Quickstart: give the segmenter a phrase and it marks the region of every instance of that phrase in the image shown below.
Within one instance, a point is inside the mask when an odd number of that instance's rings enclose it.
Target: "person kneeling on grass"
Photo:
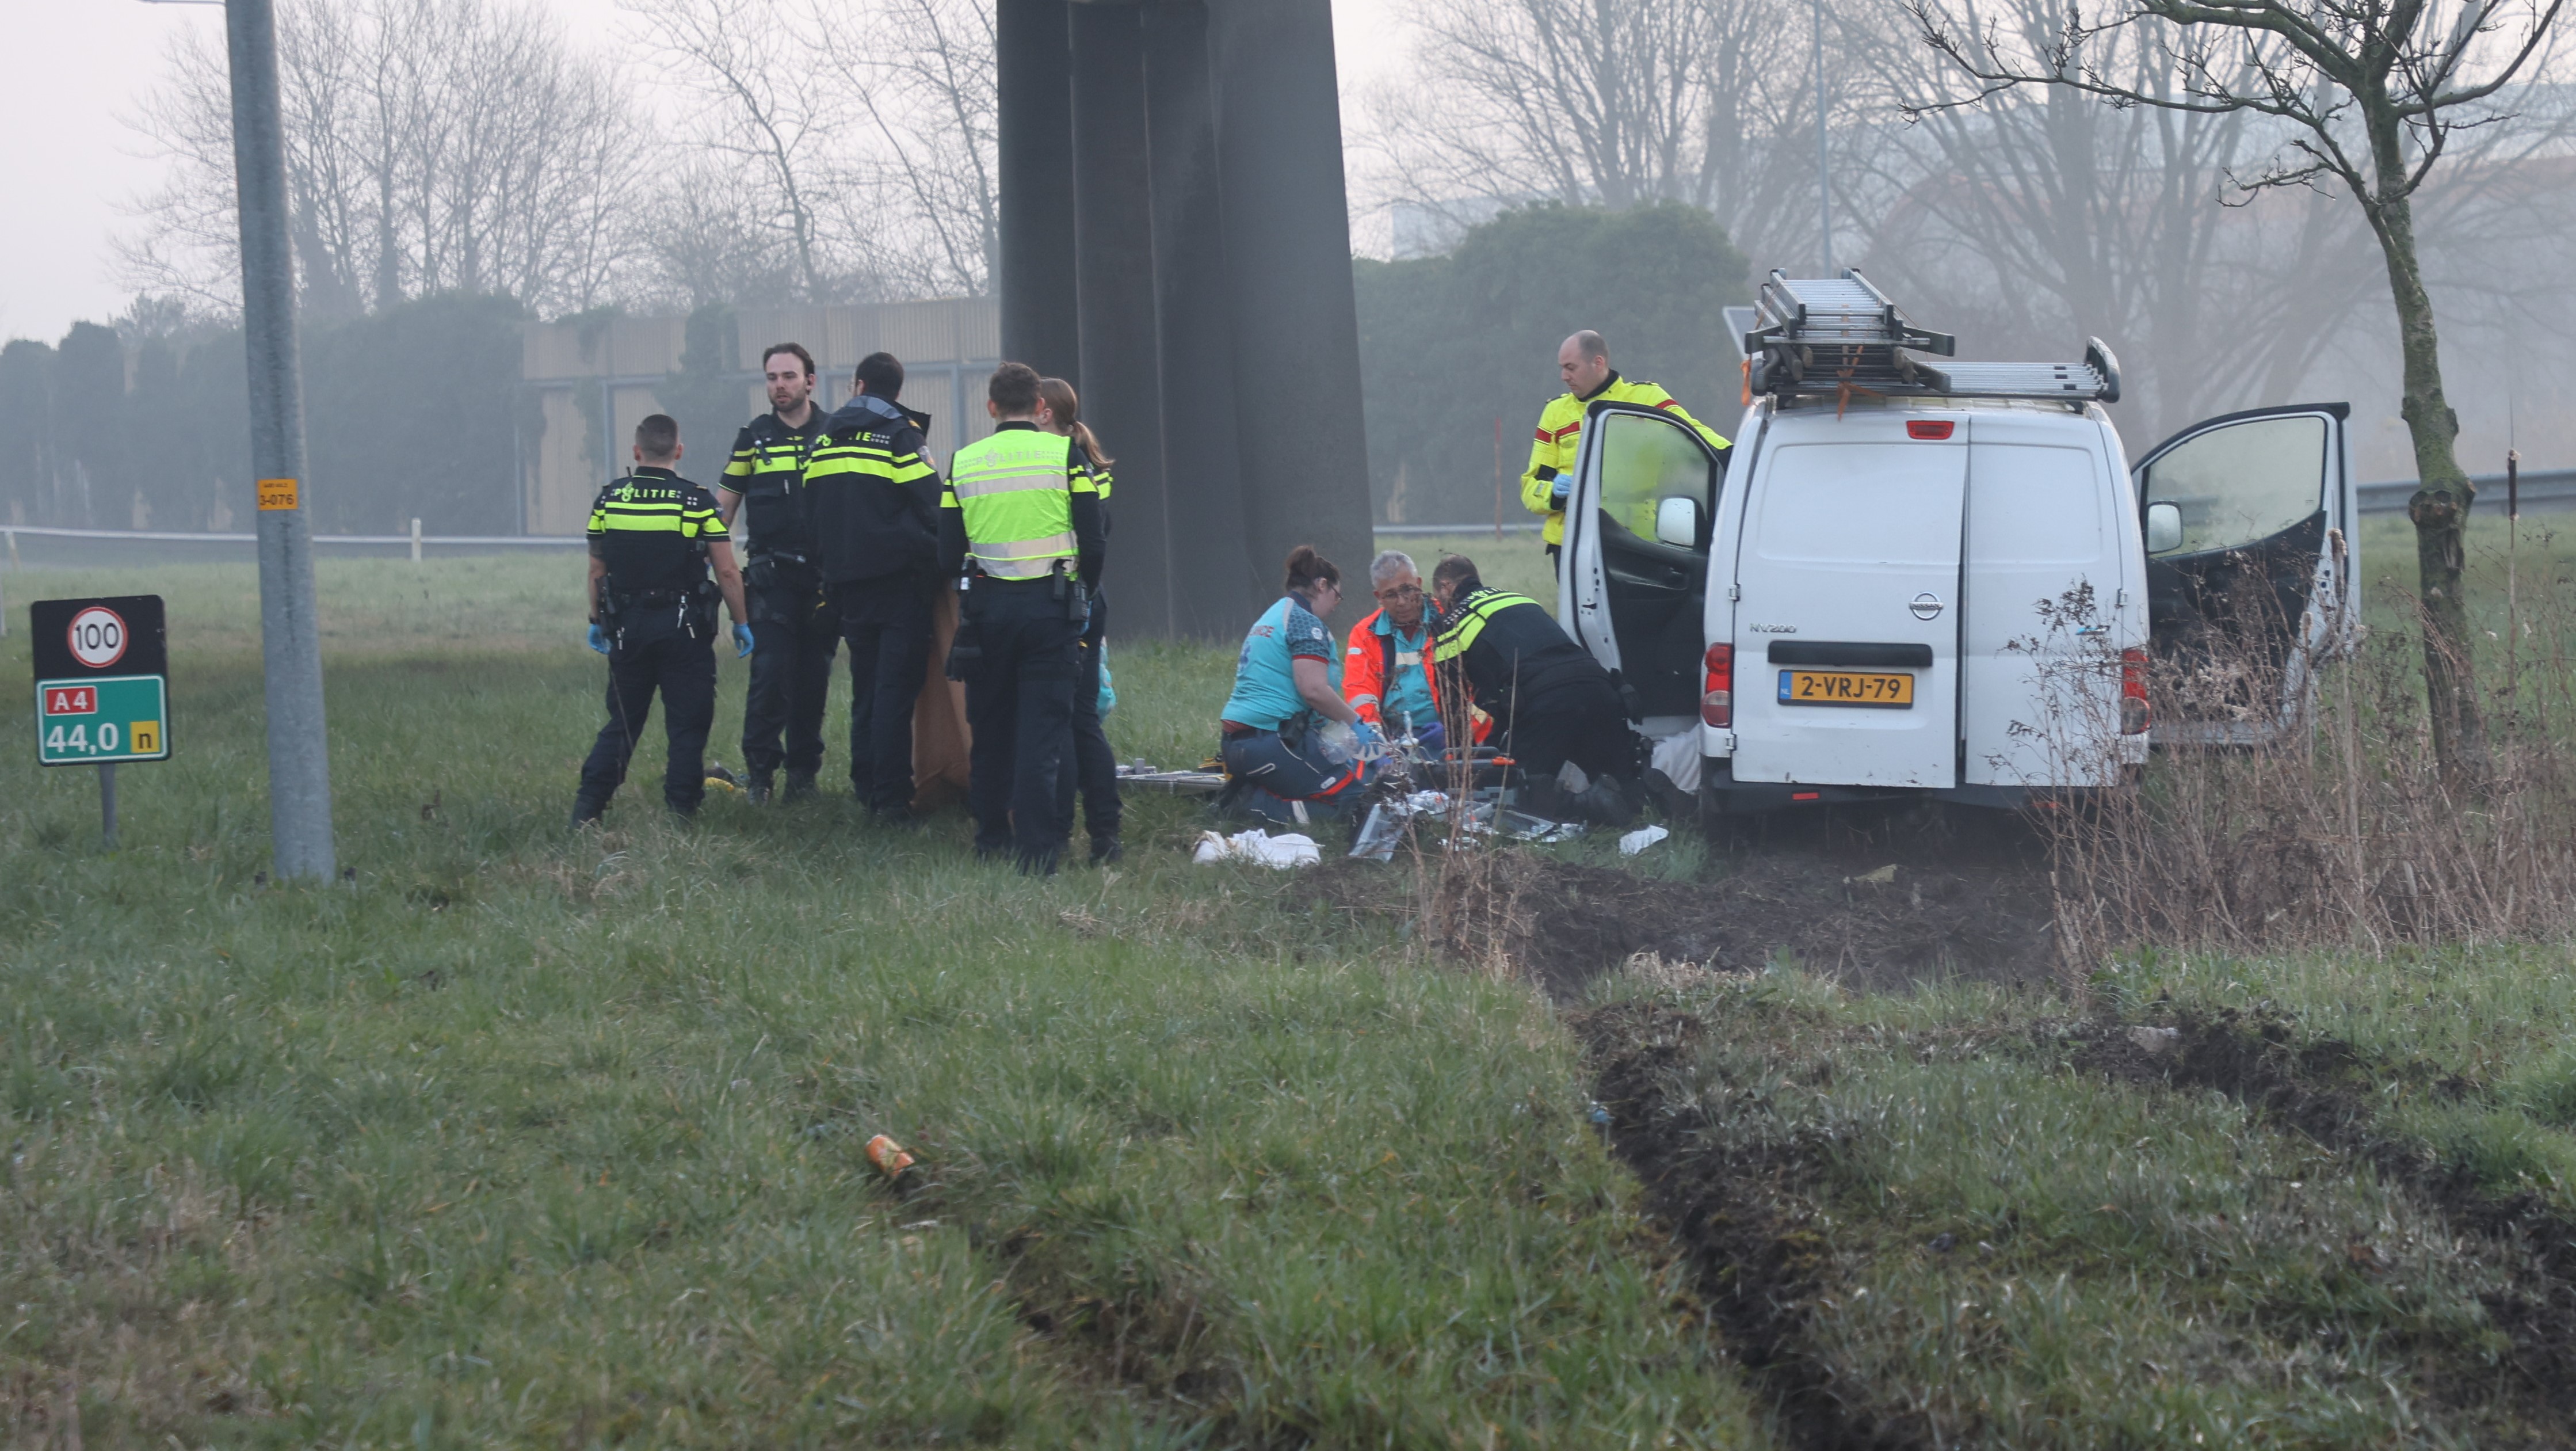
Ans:
[[[1318,807],[1333,809],[1360,796],[1371,773],[1363,755],[1381,739],[1375,727],[1363,720],[1341,693],[1335,643],[1323,620],[1341,603],[1340,570],[1309,546],[1299,546],[1287,557],[1284,595],[1254,622],[1240,650],[1234,688],[1222,711],[1222,758],[1230,781],[1219,807],[1242,807],[1273,821],[1305,823]]]
[[[1409,731],[1422,750],[1436,757],[1448,747],[1437,684],[1431,671],[1432,623],[1427,617],[1426,598],[1414,560],[1402,551],[1387,550],[1376,557],[1370,571],[1372,591],[1380,607],[1352,626],[1345,655],[1343,693],[1359,716],[1391,739],[1400,739]],[[1491,723],[1481,712],[1469,707],[1475,738],[1482,742]]]
[[[1577,816],[1603,825],[1626,826],[1638,812],[1621,777],[1634,778],[1638,737],[1629,728],[1625,708],[1607,671],[1536,600],[1484,585],[1472,560],[1454,554],[1441,560],[1433,572],[1433,597],[1440,611],[1432,652],[1445,697],[1452,689],[1494,717],[1492,737],[1515,761],[1524,809],[1549,817]],[[1580,793],[1564,793],[1557,777],[1570,760],[1589,778]]]

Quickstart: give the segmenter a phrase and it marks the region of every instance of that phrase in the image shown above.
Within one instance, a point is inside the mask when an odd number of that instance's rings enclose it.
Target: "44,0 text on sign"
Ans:
[[[166,759],[166,693],[163,676],[152,675],[38,681],[38,733],[41,764],[49,766]]]

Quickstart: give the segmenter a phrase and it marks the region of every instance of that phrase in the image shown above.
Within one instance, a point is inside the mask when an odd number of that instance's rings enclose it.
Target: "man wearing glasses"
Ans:
[[[1343,683],[1345,696],[1357,714],[1391,740],[1401,740],[1409,730],[1426,751],[1436,754],[1447,745],[1431,673],[1424,591],[1415,563],[1405,552],[1389,550],[1378,555],[1370,567],[1371,587],[1380,608],[1355,623],[1348,637]]]

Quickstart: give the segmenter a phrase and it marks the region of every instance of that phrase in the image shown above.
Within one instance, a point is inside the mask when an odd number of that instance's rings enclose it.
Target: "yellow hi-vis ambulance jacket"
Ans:
[[[1628,380],[1613,371],[1601,389],[1585,398],[1566,393],[1551,401],[1541,413],[1527,470],[1521,477],[1521,496],[1528,511],[1546,516],[1543,537],[1548,546],[1561,545],[1564,532],[1563,513],[1550,502],[1556,477],[1573,472],[1581,443],[1580,431],[1587,408],[1593,402],[1605,400],[1654,408],[1673,414],[1703,436],[1713,449],[1728,449],[1730,442],[1690,415],[1664,389],[1650,382]]]

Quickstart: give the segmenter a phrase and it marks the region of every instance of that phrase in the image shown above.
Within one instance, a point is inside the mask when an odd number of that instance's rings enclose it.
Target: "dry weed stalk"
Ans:
[[[1509,870],[1499,833],[1480,837],[1468,827],[1476,786],[1472,762],[1452,759],[1444,764],[1441,785],[1451,805],[1436,821],[1442,835],[1435,841],[1425,839],[1435,820],[1427,813],[1415,813],[1405,824],[1402,849],[1409,854],[1412,867],[1415,930],[1424,944],[1489,977],[1508,977],[1521,973],[1520,946],[1527,941],[1532,924],[1520,903],[1525,873]]]
[[[2445,771],[2437,758],[2420,669],[2425,617],[2413,595],[2392,588],[2377,602],[2399,624],[2367,633],[2311,617],[2293,631],[2269,586],[2202,603],[2206,618],[2224,623],[2154,661],[2148,679],[2160,746],[2131,789],[2102,792],[2074,807],[2035,811],[2053,850],[2052,880],[2070,973],[2079,978],[2107,954],[2138,943],[2247,952],[2329,947],[2381,952],[2394,945],[2547,937],[2576,930],[2576,700],[2568,673],[2566,591],[2519,599],[2507,629],[2520,637],[2482,664],[2488,738],[2474,771]],[[2081,726],[2056,732],[2070,743],[2086,738]],[[2359,639],[2348,652],[2330,650],[2336,638]]]

